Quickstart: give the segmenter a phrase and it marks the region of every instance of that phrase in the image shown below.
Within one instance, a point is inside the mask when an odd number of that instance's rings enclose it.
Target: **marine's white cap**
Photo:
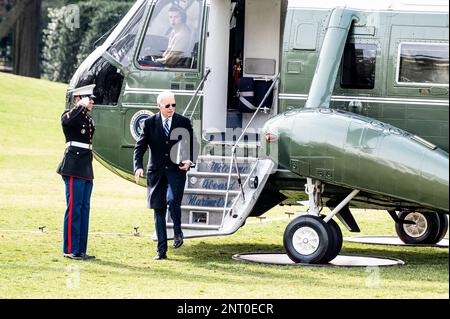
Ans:
[[[94,84],[90,84],[92,85],[89,85],[73,89],[68,92],[72,94],[72,96],[87,96],[95,98],[94,94],[93,96],[93,91],[96,85]]]

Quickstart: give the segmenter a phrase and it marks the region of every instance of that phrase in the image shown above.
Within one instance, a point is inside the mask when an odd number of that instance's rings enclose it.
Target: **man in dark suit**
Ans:
[[[147,180],[148,208],[154,209],[155,227],[158,239],[158,246],[156,260],[167,259],[167,253],[166,211],[168,206],[174,226],[174,248],[179,248],[183,243],[183,235],[181,227],[181,205],[186,179],[186,174],[193,163],[193,128],[189,119],[175,112],[175,95],[169,91],[164,91],[158,97],[157,102],[160,112],[145,121],[143,131],[135,146],[134,153],[134,169],[136,182],[144,176],[143,163],[143,157],[148,148],[150,149],[150,157],[147,170]],[[185,145],[188,151],[184,160],[179,158],[179,145]]]

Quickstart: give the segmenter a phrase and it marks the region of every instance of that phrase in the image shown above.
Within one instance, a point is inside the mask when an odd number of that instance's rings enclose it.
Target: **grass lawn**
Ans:
[[[282,236],[289,219],[276,219],[270,222],[261,222],[255,218],[250,218],[245,226],[232,236],[186,240],[182,249],[168,251],[169,260],[161,262],[153,260],[157,244],[150,239],[153,229],[153,213],[145,207],[145,189],[117,177],[96,162],[91,214],[88,252],[97,256],[97,260],[80,262],[62,258],[62,229],[65,206],[63,181],[55,172],[65,147],[59,119],[64,107],[66,85],[8,75],[0,74],[0,298],[269,298],[285,299],[320,298],[449,298],[448,249],[432,248],[373,246],[344,242],[343,253],[401,258],[407,265],[375,269],[357,268],[329,268],[265,265],[232,260],[232,255],[247,252],[283,252]],[[394,224],[386,212],[358,210],[355,215],[364,235],[394,235]],[[285,212],[302,210],[300,207],[277,207],[267,214],[268,218],[285,217]],[[134,235],[134,227],[139,227],[139,236]],[[341,225],[345,237],[351,235]],[[38,229],[44,225],[44,232]]]

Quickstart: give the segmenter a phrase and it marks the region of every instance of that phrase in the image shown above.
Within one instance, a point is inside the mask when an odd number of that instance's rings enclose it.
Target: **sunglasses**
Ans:
[[[169,104],[165,105],[166,110],[167,109],[171,107],[172,106],[174,108],[176,108],[176,104],[175,103],[173,104]]]

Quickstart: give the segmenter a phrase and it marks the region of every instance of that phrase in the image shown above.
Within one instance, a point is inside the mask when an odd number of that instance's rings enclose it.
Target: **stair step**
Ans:
[[[235,143],[229,142],[209,142],[205,147],[203,151],[204,154],[208,154],[208,156],[212,156],[229,157],[232,155],[232,149]],[[254,143],[239,143],[236,151],[236,155],[242,158],[247,158],[258,157],[260,156],[261,142],[256,142]]]
[[[201,155],[199,156],[198,157],[198,161],[220,161],[230,163],[231,161],[231,156],[225,156],[205,155]],[[241,157],[237,156],[236,159],[238,163],[243,162],[255,162],[259,159],[256,157]]]
[[[219,207],[196,206],[186,205],[180,207],[182,211],[181,220],[182,225],[191,225],[191,227],[198,228],[198,226],[211,227],[218,227],[222,225],[223,215],[224,209]],[[173,223],[169,213],[167,216],[167,223]],[[226,213],[230,212],[230,208],[226,208]]]
[[[206,131],[203,135],[204,138],[209,141],[227,141],[234,142],[242,135],[243,129],[235,129],[233,130],[229,130],[226,132]],[[261,136],[261,133],[247,131],[244,135],[243,140],[247,139],[248,140],[256,141],[260,140]]]
[[[215,160],[201,161],[201,160],[197,162],[197,171],[202,172],[225,173],[230,173],[230,167],[231,161],[223,161],[221,157],[221,160]],[[255,162],[239,162],[238,160],[237,165],[238,169],[241,174],[249,174]],[[237,164],[233,162],[232,173],[236,173],[235,165]]]
[[[183,230],[187,229],[198,230],[218,230],[220,229],[220,225],[211,225],[193,224],[181,224],[181,226]],[[173,223],[169,222],[165,225],[170,228],[173,228]]]
[[[215,139],[208,142],[204,148],[203,153],[213,156],[231,156],[232,152],[232,147],[236,145],[236,140],[225,140]],[[250,141],[242,140],[237,144],[236,154],[241,157],[245,158],[252,157],[260,157],[261,142],[258,140],[250,139]]]
[[[192,189],[188,188],[183,192],[186,194],[192,194],[211,195],[219,195],[224,196],[228,193],[227,192],[226,190],[206,189]],[[240,194],[240,192],[238,191],[229,190],[229,196],[236,196]]]
[[[190,171],[188,174],[189,177],[202,177],[221,178],[228,178],[229,174],[230,173],[222,173],[204,172],[200,172]],[[246,174],[240,174],[241,178],[244,179],[248,177],[250,175]],[[237,178],[238,176],[238,174],[234,173],[235,174],[231,174],[231,178]]]
[[[240,147],[256,148],[261,146],[261,142],[257,141],[249,141],[251,142],[246,141],[242,141],[237,144]],[[221,146],[234,146],[236,142],[234,141],[210,141],[209,143],[208,141],[207,147],[211,145],[214,146],[220,145]]]
[[[201,193],[195,192],[197,193],[188,193],[183,196],[182,205],[190,206],[195,207],[212,207],[223,208],[225,203],[225,194],[209,194]],[[234,198],[233,196],[228,196],[227,208],[231,206]]]
[[[189,189],[201,190],[220,191],[226,191],[228,186],[228,174],[220,174],[220,176],[213,175],[209,173],[190,175],[187,180],[187,184]],[[229,186],[230,191],[235,191],[239,189],[239,185],[237,179],[237,174],[236,173],[230,182],[230,188]],[[243,183],[249,175],[241,175]]]
[[[218,212],[223,213],[224,209],[219,207],[200,206],[194,206],[186,205],[182,205],[181,208],[183,210],[191,210],[200,211],[198,210],[205,211]],[[229,211],[230,209],[231,208],[227,208],[226,211]]]

